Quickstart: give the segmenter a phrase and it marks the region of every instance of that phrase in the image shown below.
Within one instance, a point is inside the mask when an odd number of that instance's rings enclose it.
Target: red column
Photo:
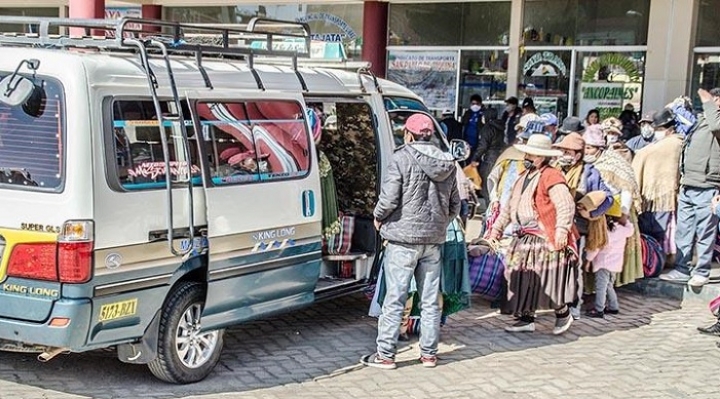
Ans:
[[[363,16],[362,49],[362,59],[372,63],[371,69],[378,77],[384,77],[386,69],[387,36],[388,14],[388,2],[368,1],[364,1]]]
[[[69,18],[88,19],[105,19],[105,0],[69,0]],[[84,29],[80,28],[70,28],[70,35],[85,35]],[[103,31],[93,31],[93,34],[103,35]]]
[[[156,5],[152,5],[142,4],[142,18],[147,19],[162,20],[162,6]]]
[[[162,20],[162,6],[154,5],[149,5],[143,4],[141,10],[142,14],[141,15],[143,19],[158,20]],[[162,30],[159,26],[146,26],[145,30],[159,32]]]

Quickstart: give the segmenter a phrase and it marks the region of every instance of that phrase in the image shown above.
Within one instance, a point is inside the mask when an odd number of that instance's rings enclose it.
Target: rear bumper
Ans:
[[[9,319],[0,319],[0,339],[28,344],[65,348],[75,351],[81,351],[86,344],[92,307],[89,299],[60,299],[55,302],[52,312],[46,322],[39,323]],[[52,319],[57,317],[70,319],[70,323],[63,327],[51,327],[49,324]]]

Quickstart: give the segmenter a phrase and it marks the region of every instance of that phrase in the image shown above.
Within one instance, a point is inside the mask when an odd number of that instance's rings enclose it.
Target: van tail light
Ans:
[[[57,243],[32,243],[30,244],[19,244],[14,246],[11,253],[8,265],[7,275],[13,277],[26,278],[30,279],[56,281],[58,280],[57,259]]]
[[[94,227],[92,221],[69,221],[64,224],[58,240],[57,263],[58,268],[59,281],[65,283],[83,283],[89,281],[92,275],[94,239]]]
[[[94,227],[92,221],[69,221],[64,224],[61,232],[58,237],[58,242],[25,243],[15,245],[11,252],[7,272],[7,276],[39,280],[58,281],[64,283],[83,283],[89,281],[92,275],[94,240]]]

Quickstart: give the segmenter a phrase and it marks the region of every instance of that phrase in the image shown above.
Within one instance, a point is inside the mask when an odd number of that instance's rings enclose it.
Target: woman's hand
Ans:
[[[556,229],[555,240],[555,246],[554,250],[559,251],[566,249],[568,237],[568,232],[563,229],[558,229],[557,231]]]
[[[501,236],[502,238],[502,233],[493,229],[491,229],[486,239],[489,240],[500,240]]]
[[[382,222],[378,221],[380,220],[375,219],[374,221],[374,225],[377,231],[379,231],[382,225]]]

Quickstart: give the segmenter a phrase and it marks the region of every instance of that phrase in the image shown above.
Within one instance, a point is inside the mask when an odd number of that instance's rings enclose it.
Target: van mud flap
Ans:
[[[157,355],[157,351],[160,317],[160,309],[155,315],[139,342],[117,345],[117,355],[119,360],[125,363],[136,364],[146,364],[156,359]]]

